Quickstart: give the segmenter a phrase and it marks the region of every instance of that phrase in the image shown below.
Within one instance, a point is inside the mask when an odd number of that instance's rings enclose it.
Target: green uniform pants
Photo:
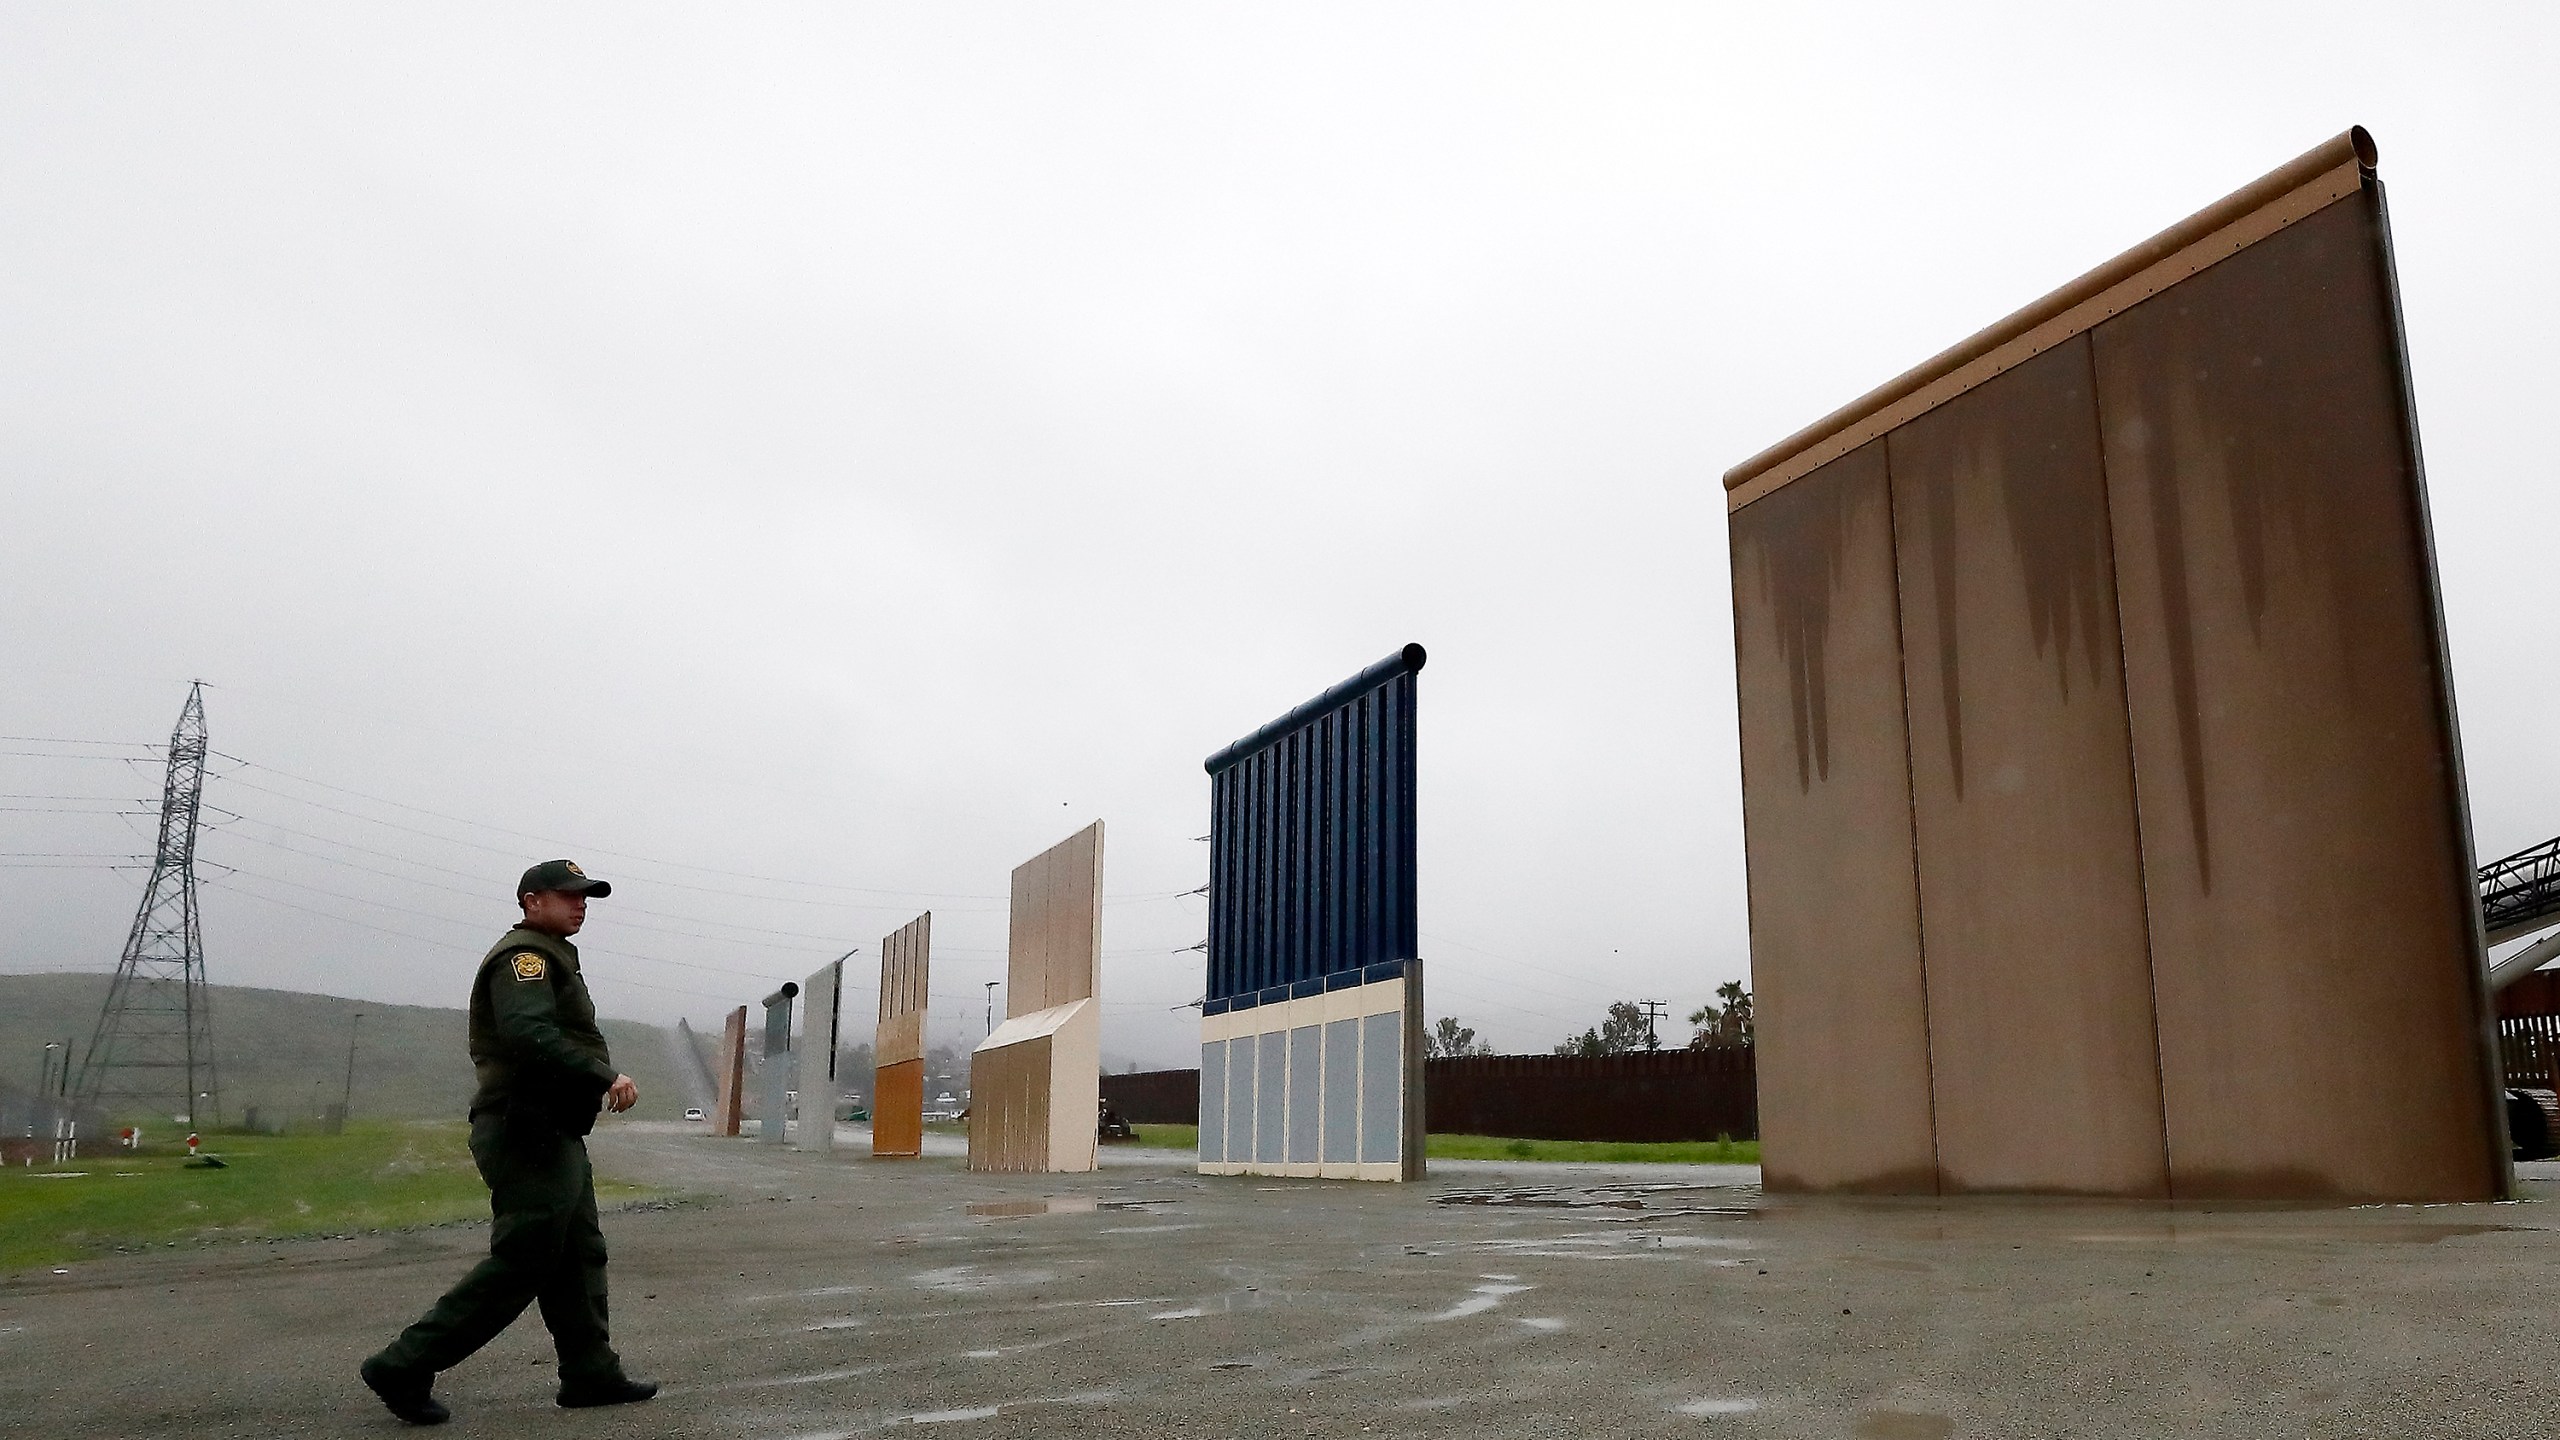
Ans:
[[[592,1174],[583,1139],[564,1136],[538,1119],[514,1119],[499,1111],[474,1116],[469,1147],[491,1194],[493,1225],[490,1253],[378,1357],[399,1368],[433,1373],[454,1367],[506,1328],[531,1303],[537,1303],[557,1351],[560,1378],[567,1383],[619,1376],[621,1364],[608,1339],[605,1243],[599,1225]]]

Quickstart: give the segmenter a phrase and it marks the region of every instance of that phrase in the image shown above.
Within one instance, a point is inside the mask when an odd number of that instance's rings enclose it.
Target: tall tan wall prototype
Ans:
[[[1011,878],[1006,1015],[1018,1016],[1094,995],[1100,954],[1100,911],[1102,884],[1103,825],[1098,821],[1015,869]]]
[[[929,1005],[931,914],[927,912],[882,940],[878,1016],[875,1032],[875,1074],[871,1108],[874,1155],[912,1156],[921,1155],[925,1026]]]
[[[1765,1164],[1771,1188],[2390,1200],[2479,1199],[2508,1188],[2459,755],[2380,191],[2367,138],[2354,131],[1732,472],[1728,482]]]

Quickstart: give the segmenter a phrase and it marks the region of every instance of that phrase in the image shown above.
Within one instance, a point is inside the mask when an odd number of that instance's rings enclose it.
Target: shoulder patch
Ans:
[[[514,976],[520,982],[545,979],[547,973],[546,960],[539,952],[528,951],[519,952],[512,957],[511,963]]]

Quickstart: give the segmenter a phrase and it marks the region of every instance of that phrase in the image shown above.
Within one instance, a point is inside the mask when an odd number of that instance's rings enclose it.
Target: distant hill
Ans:
[[[209,987],[223,1119],[237,1124],[251,1106],[265,1119],[312,1117],[346,1090],[350,1021],[359,1010],[352,1112],[359,1118],[461,1118],[475,1083],[466,1050],[467,1018],[463,1009],[394,1005],[318,994],[218,985]],[[75,1056],[85,1052],[107,994],[111,976],[83,974],[0,975],[0,1069],[16,1087],[34,1086],[46,1042],[71,1039]],[[687,1105],[704,1104],[681,1075],[672,1031],[635,1021],[607,1020],[602,1023],[616,1065],[635,1080],[642,1094],[635,1118],[675,1119]]]

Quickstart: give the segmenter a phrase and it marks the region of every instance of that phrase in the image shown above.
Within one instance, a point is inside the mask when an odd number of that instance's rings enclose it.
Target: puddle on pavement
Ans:
[[[1599,1210],[1629,1212],[1628,1218],[1645,1217],[1695,1216],[1737,1220],[1753,1218],[1759,1213],[1749,1206],[1698,1204],[1695,1197],[1730,1194],[1732,1187],[1667,1182],[1655,1184],[1632,1184],[1582,1187],[1539,1186],[1481,1190],[1446,1190],[1431,1197],[1434,1205],[1506,1208]]]
[[[911,1282],[920,1288],[945,1293],[968,1293],[1002,1288],[1045,1283],[1055,1279],[1054,1272],[1043,1269],[989,1273],[974,1265],[960,1265],[919,1273],[910,1277]]]
[[[1087,1214],[1096,1212],[1099,1203],[1092,1197],[1049,1197],[1037,1199],[980,1202],[970,1202],[966,1208],[968,1215],[978,1218],[1012,1218],[1053,1214]]]
[[[2472,1237],[2489,1234],[2526,1232],[2534,1227],[2499,1224],[2460,1223],[2439,1225],[2421,1224],[2362,1226],[2341,1233],[2337,1239],[2375,1239],[2405,1243],[2427,1244],[2447,1239]]]
[[[1645,1231],[1625,1230],[1604,1232],[1577,1232],[1560,1235],[1522,1238],[1490,1238],[1472,1242],[1476,1250],[1506,1257],[1517,1256],[1549,1258],[1626,1259],[1688,1251],[1729,1251],[1748,1248],[1752,1243],[1740,1237],[1667,1234]],[[1743,1263],[1739,1260],[1699,1257],[1709,1264],[1728,1266]]]
[[[1856,1440],[1942,1440],[1953,1432],[1953,1423],[1949,1417],[1933,1413],[1895,1410],[1877,1410],[1861,1415],[1851,1432]]]
[[[1132,1212],[1144,1215],[1157,1215],[1178,1202],[1168,1199],[1101,1199],[1090,1196],[1060,1196],[1028,1199],[972,1202],[966,1205],[967,1214],[975,1218],[990,1219],[1065,1214],[1090,1214],[1098,1212]]]
[[[1221,1293],[1190,1305],[1150,1314],[1147,1318],[1154,1320],[1171,1320],[1201,1318],[1213,1315],[1227,1314],[1262,1308],[1271,1303],[1267,1294],[1258,1290],[1246,1290]]]
[[[744,1297],[740,1303],[760,1303],[785,1300],[828,1297],[866,1293],[874,1287],[863,1284],[846,1284],[816,1287],[800,1290]]]
[[[1534,1287],[1525,1284],[1509,1283],[1488,1283],[1474,1287],[1472,1293],[1449,1308],[1426,1318],[1434,1322],[1453,1320],[1485,1313],[1499,1306],[1511,1296],[1527,1292]]]
[[[1290,1384],[1310,1385],[1338,1380],[1369,1372],[1363,1367],[1344,1365],[1334,1365],[1298,1371],[1288,1377]]]
[[[2428,1244],[2489,1234],[2528,1232],[2536,1227],[2483,1223],[2438,1223],[2351,1224],[2322,1229],[2254,1229],[2243,1226],[2172,1225],[2156,1230],[2075,1233],[2065,1237],[2069,1242],[2087,1244],[2130,1244],[2221,1241],[2239,1243],[2383,1243]]]
[[[1101,1389],[1056,1396],[1030,1398],[998,1405],[925,1411],[902,1417],[908,1424],[933,1424],[971,1421],[995,1418],[1009,1407],[1018,1412],[1041,1406],[1089,1406],[1114,1404],[1121,1400],[1121,1394],[1116,1390]]]

